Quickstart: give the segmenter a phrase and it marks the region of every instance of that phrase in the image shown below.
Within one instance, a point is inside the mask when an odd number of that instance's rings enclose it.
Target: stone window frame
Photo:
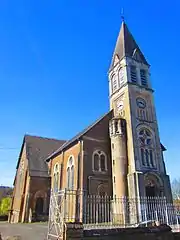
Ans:
[[[137,69],[136,65],[132,64],[131,66],[130,64],[130,78],[132,83],[138,83],[138,80]]]
[[[60,167],[59,163],[57,163],[54,165],[53,172],[53,190],[54,192],[58,192],[59,188],[59,184],[60,180],[59,182],[60,176]]]
[[[151,168],[156,168],[155,156],[154,147],[154,137],[153,133],[150,129],[145,126],[142,126],[142,127],[138,129],[138,133],[139,151],[141,161],[141,165],[144,167]],[[144,131],[144,140],[142,141],[143,136],[142,132]]]
[[[93,172],[102,173],[106,173],[108,171],[107,164],[107,156],[105,152],[99,149],[97,149],[93,152],[92,157],[92,168]],[[103,155],[105,157],[104,160],[105,170],[101,170],[101,155]],[[98,155],[98,170],[95,169],[95,155]]]
[[[73,190],[74,188],[74,181],[75,183],[74,177],[75,161],[75,160],[73,155],[70,155],[67,162],[66,175],[66,186],[67,190]]]
[[[33,212],[35,212],[36,204],[38,198],[41,198],[43,201],[43,213],[46,213],[47,211],[47,195],[46,191],[42,190],[39,190],[35,192],[33,200]]]
[[[119,72],[117,73],[118,72],[114,72],[111,77],[111,89],[112,93],[116,92],[118,90],[119,86]]]
[[[146,69],[145,69],[141,68],[139,73],[140,75],[140,81],[142,86],[144,87],[148,87],[147,71]]]
[[[125,83],[125,70],[123,66],[121,66],[117,69],[118,75],[118,83],[120,89]]]

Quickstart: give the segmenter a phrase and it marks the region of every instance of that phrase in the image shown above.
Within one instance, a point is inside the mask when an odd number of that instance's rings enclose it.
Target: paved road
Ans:
[[[47,223],[41,223],[23,224],[15,224],[1,223],[0,221],[0,231],[3,240],[5,239],[9,236],[17,236],[17,235],[22,237],[22,240],[43,240],[47,239]]]

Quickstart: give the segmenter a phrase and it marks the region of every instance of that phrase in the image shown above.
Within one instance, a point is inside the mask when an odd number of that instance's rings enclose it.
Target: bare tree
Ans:
[[[180,200],[180,179],[174,179],[171,184],[173,197],[175,200]]]

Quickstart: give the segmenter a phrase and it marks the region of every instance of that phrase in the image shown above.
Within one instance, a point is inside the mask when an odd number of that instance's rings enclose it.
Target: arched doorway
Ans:
[[[97,191],[98,195],[102,197],[103,196],[107,196],[107,186],[103,184],[101,184],[97,187]]]
[[[155,197],[156,195],[155,186],[146,186],[146,190],[145,188],[146,192],[146,196],[149,197]]]
[[[110,198],[107,193],[108,193],[108,185],[103,183],[98,185],[97,190],[98,195],[97,196],[96,203],[95,208],[96,206],[96,223],[98,219],[98,223],[108,222],[110,219],[110,210],[109,212],[111,205],[110,207],[111,201],[110,203]]]
[[[147,173],[149,174],[145,174],[145,193],[146,197],[150,197],[151,198],[155,197],[159,197],[163,196],[163,190],[162,192],[163,186],[163,184],[161,179],[160,178],[160,177],[153,173]]]
[[[33,207],[33,214],[32,212],[33,217],[33,221],[45,221],[47,218],[47,193],[41,190],[42,191],[37,191],[34,196]]]
[[[159,198],[163,196],[163,183],[161,179],[157,174],[153,173],[147,173],[144,178],[145,182],[145,196],[146,196],[145,200],[143,200],[142,204],[144,211],[143,213],[142,211],[143,220],[147,220],[158,219],[162,218],[162,213],[159,211],[161,206],[162,200],[163,199]]]

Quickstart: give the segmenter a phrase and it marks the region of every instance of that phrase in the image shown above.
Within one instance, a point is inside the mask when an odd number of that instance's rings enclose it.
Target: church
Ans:
[[[114,199],[126,197],[130,198],[147,197],[164,197],[172,202],[172,196],[169,176],[167,176],[163,153],[166,149],[161,142],[160,139],[153,96],[154,91],[151,84],[150,73],[150,66],[124,21],[122,23],[115,47],[110,67],[108,72],[109,90],[109,95],[110,107],[109,112],[96,121],[74,137],[68,141],[51,139],[25,135],[23,142],[17,165],[17,169],[14,184],[14,190],[11,210],[9,216],[9,222],[29,222],[36,221],[40,219],[47,219],[50,199],[50,192],[59,192],[67,189],[73,191],[82,191],[91,196],[110,196]]]

